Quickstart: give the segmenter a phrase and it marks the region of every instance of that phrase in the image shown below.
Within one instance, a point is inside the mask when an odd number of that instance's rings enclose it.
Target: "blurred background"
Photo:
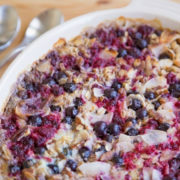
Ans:
[[[16,8],[16,10],[21,19],[21,28],[17,36],[11,45],[11,46],[4,50],[4,51],[0,52],[0,59],[4,57],[6,55],[15,47],[19,44],[22,39],[27,26],[34,16],[36,16],[41,12],[49,8],[57,8],[63,13],[65,21],[74,17],[93,11],[104,9],[122,7],[127,5],[130,1],[131,0],[7,0],[0,0],[0,5],[10,5]],[[0,76],[1,76],[7,67],[10,63],[8,63],[1,68],[0,69]]]
[[[13,6],[16,10],[21,19],[21,28],[18,34],[13,42],[10,47],[9,47],[0,53],[0,59],[1,59],[5,56],[14,48],[19,44],[22,39],[24,35],[24,33],[29,23],[32,19],[34,17],[40,13],[41,12],[49,8],[57,8],[63,13],[65,21],[66,21],[72,18],[86,13],[98,10],[123,7],[129,4],[131,0],[0,0],[0,5],[4,5],[4,4]],[[0,78],[3,73],[10,63],[6,63],[1,69],[0,67]],[[180,3],[180,0],[172,0],[175,1]]]

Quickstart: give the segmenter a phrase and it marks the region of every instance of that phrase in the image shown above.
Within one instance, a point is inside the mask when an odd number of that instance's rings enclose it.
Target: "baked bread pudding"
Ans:
[[[19,78],[0,118],[0,180],[152,180],[180,180],[180,33],[162,27],[158,20],[129,19],[121,17],[115,20],[104,22],[95,28],[91,27],[86,29],[78,36],[68,42],[64,39],[59,39],[51,50],[32,65],[31,70],[23,73]]]

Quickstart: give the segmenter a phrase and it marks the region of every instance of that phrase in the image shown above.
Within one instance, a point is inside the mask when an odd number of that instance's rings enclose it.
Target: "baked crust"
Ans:
[[[130,179],[134,180],[143,179],[162,179],[166,177],[179,179],[180,155],[180,73],[180,33],[162,27],[159,21],[155,20],[150,21],[142,19],[132,19],[121,17],[115,20],[104,22],[95,28],[91,27],[86,29],[78,36],[68,42],[64,39],[59,39],[48,53],[32,65],[32,69],[21,76],[7,104],[4,112],[0,118],[1,123],[0,130],[0,179],[56,180],[73,179],[101,179],[105,180],[114,179]]]

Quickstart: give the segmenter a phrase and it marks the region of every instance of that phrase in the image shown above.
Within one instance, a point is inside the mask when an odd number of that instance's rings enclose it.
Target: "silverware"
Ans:
[[[6,48],[12,43],[18,32],[21,24],[20,19],[16,11],[12,6],[7,5],[4,5],[0,6],[0,51],[4,50]]]
[[[33,18],[28,27],[26,30],[25,35],[21,43],[4,58],[5,59],[0,60],[0,67],[1,67],[7,62],[11,60],[17,56],[24,48],[34,40],[47,31],[52,28],[64,22],[64,18],[61,12],[57,9],[49,9],[39,14],[37,17]]]

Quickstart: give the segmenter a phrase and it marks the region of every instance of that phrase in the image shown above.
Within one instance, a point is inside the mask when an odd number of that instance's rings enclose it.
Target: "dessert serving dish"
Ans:
[[[90,13],[70,20],[46,33],[31,44],[18,56],[2,77],[0,84],[0,155],[0,179],[33,180],[62,180],[66,179],[97,180],[139,180],[159,180],[180,179],[180,31],[180,22],[179,5],[169,1],[152,1],[134,0],[127,7]]]

